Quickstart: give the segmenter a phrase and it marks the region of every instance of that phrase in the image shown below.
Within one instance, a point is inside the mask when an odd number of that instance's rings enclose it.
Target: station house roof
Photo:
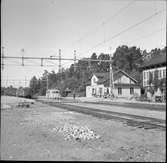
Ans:
[[[96,73],[92,74],[94,75],[98,78],[98,82],[96,83],[101,84],[103,84],[108,85],[109,83],[109,72],[105,73]],[[114,72],[113,73],[113,77],[114,81],[118,79],[123,75],[127,76],[129,78],[136,83],[137,83],[139,82],[124,71],[122,70],[118,70]]]

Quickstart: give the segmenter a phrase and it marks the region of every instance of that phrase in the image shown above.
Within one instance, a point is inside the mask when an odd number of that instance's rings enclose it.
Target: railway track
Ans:
[[[63,103],[53,102],[41,101],[42,103],[49,104],[49,105],[58,107],[64,109],[77,112],[91,115],[99,118],[112,119],[120,121],[127,124],[127,125],[136,127],[140,128],[149,129],[158,129],[167,131],[166,130],[166,120],[164,120],[148,117],[141,116],[128,114],[126,113],[122,113],[105,110],[96,109],[92,109],[88,107],[80,106],[75,105],[75,103]]]

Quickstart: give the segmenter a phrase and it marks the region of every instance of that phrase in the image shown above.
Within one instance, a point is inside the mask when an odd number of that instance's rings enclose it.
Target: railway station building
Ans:
[[[154,101],[156,97],[154,96],[161,96],[163,101],[166,101],[166,54],[164,53],[160,53],[162,54],[156,55],[145,62],[141,67],[143,79],[143,88],[145,89],[145,93],[150,94],[152,94],[148,96],[152,96],[152,98]],[[154,76],[157,76],[157,80],[159,80],[159,83],[157,83],[159,88],[157,89],[154,88],[156,87],[155,84],[154,80],[156,77]],[[150,93],[152,89],[153,91],[154,89],[153,93]]]
[[[134,94],[137,94],[139,97],[141,92],[140,86],[137,80],[132,77],[122,70],[119,70],[113,73],[113,79],[114,87],[113,92],[115,97],[129,98],[133,96],[134,96]],[[110,93],[109,78],[109,72],[105,73],[95,73],[92,75],[90,85],[86,87],[86,97],[106,97],[104,96]]]

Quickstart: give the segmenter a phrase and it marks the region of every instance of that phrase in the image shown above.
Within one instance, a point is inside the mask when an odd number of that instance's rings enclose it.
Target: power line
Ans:
[[[36,62],[37,61],[32,60],[30,61],[36,64],[40,64]],[[41,62],[41,67],[43,65]]]
[[[25,79],[1,79],[1,81],[25,81]],[[27,78],[26,81],[29,81]]]
[[[153,34],[160,32],[166,29],[166,27],[162,28],[161,28],[146,35],[141,37],[139,37],[133,40],[129,41],[123,44],[125,44],[130,43],[138,40],[145,39],[145,38],[155,36]]]
[[[7,58],[10,63],[14,63],[17,64],[22,65],[22,64],[14,60],[12,60],[9,58]],[[5,62],[4,65],[6,65]]]
[[[59,60],[59,58],[47,58],[33,57],[23,57],[24,61],[26,59],[36,59],[34,60],[40,59],[53,60]],[[94,59],[90,59],[84,58],[81,60],[86,61],[90,61],[88,60],[95,61],[103,61],[108,62],[111,60],[106,60]],[[9,58],[18,59],[22,59],[22,57],[18,57],[8,56],[3,56],[5,57],[1,57],[5,59]],[[65,60],[74,61],[74,59],[72,58],[61,58],[61,60]],[[76,61],[79,60],[81,59],[77,59],[76,57]]]
[[[55,64],[55,66],[57,66],[59,65],[49,60],[46,61],[53,64]]]
[[[105,25],[106,24],[108,23],[106,22],[110,22],[108,21],[119,15],[126,9],[130,7],[129,6],[133,4],[136,0],[133,0],[126,5],[119,9],[116,13],[109,17],[104,21],[101,22],[103,23],[100,23],[97,27],[96,25],[96,29],[100,27]],[[85,39],[85,37],[90,36],[88,35],[93,31],[93,32],[96,30],[92,30],[91,32],[89,32],[76,41],[75,40],[76,43],[81,41]]]
[[[165,9],[164,9],[162,10],[161,10],[157,12],[156,12],[148,17],[147,17],[140,21],[132,25],[118,33],[108,38],[107,40],[100,42],[91,48],[86,51],[82,53],[79,54],[86,54],[84,53],[88,52],[93,49],[107,42],[112,40],[117,37],[130,30],[146,22],[159,14],[165,11]]]
[[[18,67],[22,66],[22,65],[12,64],[4,64],[4,66],[20,66]],[[38,67],[42,65],[24,65],[25,66],[29,67],[28,66],[34,67]],[[44,65],[44,67],[54,67],[56,65]],[[1,65],[2,65],[2,64],[1,63]]]
[[[29,79],[24,80],[26,79],[0,79],[3,81],[30,81],[32,79],[27,80]],[[40,81],[48,81],[45,79],[40,79]],[[35,81],[35,80],[34,79],[34,81]]]

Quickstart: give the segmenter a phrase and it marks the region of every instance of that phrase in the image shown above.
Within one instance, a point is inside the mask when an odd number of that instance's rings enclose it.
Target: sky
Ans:
[[[77,58],[90,57],[94,51],[98,55],[101,53],[114,53],[117,47],[121,45],[136,46],[142,50],[146,49],[148,51],[154,48],[163,48],[166,44],[166,0],[1,0],[1,46],[4,46],[4,56],[16,56],[43,57],[58,56],[59,49],[61,49],[61,58],[74,58],[74,49],[76,51]],[[3,71],[1,68],[1,85],[12,85],[17,87],[22,86],[28,86],[29,82],[28,80],[32,78],[32,76],[41,77],[44,71],[45,70],[58,72],[58,60],[44,63],[46,65],[54,65],[50,67],[48,66],[40,67],[40,61],[36,60],[25,61],[25,67],[21,66],[21,60],[11,59],[5,59],[4,62],[5,65]],[[62,61],[62,67],[67,68],[74,62],[68,61]],[[155,15],[156,11],[159,14]],[[133,27],[130,30],[129,27]],[[24,54],[22,51],[24,48]]]

